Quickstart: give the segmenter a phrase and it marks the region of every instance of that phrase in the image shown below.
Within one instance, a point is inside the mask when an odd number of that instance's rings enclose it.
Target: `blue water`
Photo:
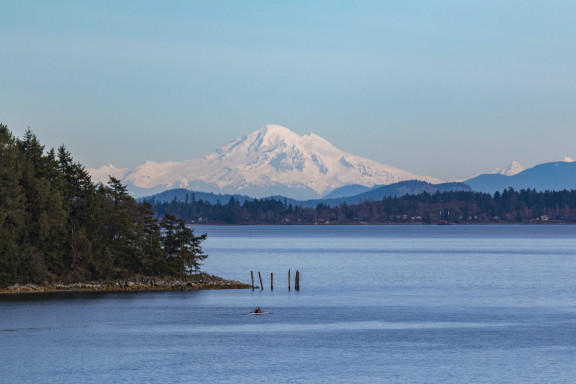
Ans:
[[[265,290],[248,290],[111,294],[76,294],[20,295],[0,298],[0,383],[284,383],[576,383],[576,226],[225,226],[221,227],[194,227],[197,233],[209,233],[203,247],[209,255],[203,270],[228,278],[250,282],[250,270],[262,273]],[[287,269],[301,272],[301,291],[288,290]],[[262,316],[244,315],[257,305],[274,313]],[[274,273],[274,291],[270,290],[270,272]]]

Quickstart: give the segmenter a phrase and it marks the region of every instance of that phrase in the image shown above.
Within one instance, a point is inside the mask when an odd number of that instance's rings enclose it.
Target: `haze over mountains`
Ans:
[[[380,199],[384,196],[394,196],[403,194],[451,190],[470,190],[493,193],[508,188],[546,190],[576,189],[576,164],[571,158],[564,158],[563,161],[543,164],[526,170],[519,162],[512,162],[509,166],[457,183],[445,183],[432,177],[418,175],[342,151],[317,135],[312,134],[301,136],[284,127],[276,125],[266,125],[259,130],[236,140],[216,151],[201,158],[178,162],[168,162],[160,163],[148,161],[134,169],[118,168],[110,164],[97,169],[89,169],[94,181],[106,183],[110,175],[122,180],[134,197],[149,196],[172,189],[180,189],[224,195],[242,195],[257,198],[280,196],[302,201],[322,199],[333,202],[352,202],[364,199]],[[415,180],[420,182],[401,183]]]
[[[159,163],[148,161],[132,170],[116,168],[112,164],[89,171],[95,181],[107,182],[108,174],[120,179],[128,186],[128,190],[135,196],[151,195],[168,189],[181,188],[205,192],[248,195],[254,197],[264,197],[274,195],[280,195],[303,200],[318,198],[335,189],[346,185],[355,184],[371,187],[377,185],[387,185],[408,180],[419,180],[437,184],[441,181],[432,177],[418,175],[390,166],[344,152],[317,135],[312,134],[301,136],[284,127],[276,125],[267,125],[259,130],[236,140],[220,149],[199,159],[194,159],[181,162],[171,162]]]

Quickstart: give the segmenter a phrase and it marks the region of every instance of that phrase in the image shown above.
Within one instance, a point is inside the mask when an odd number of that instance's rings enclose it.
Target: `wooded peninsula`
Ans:
[[[58,284],[65,289],[66,285],[90,281],[115,281],[109,284],[103,283],[98,287],[140,286],[138,276],[187,279],[180,284],[171,282],[171,286],[191,287],[195,280],[206,280],[206,276],[186,277],[197,271],[201,261],[206,258],[200,245],[207,235],[195,235],[182,219],[168,214],[159,220],[148,204],[136,202],[117,178],[110,178],[108,185],[94,184],[85,168],[74,160],[64,146],[46,152],[34,134],[29,129],[22,139],[15,138],[5,125],[0,124],[0,289],[15,284]],[[160,290],[163,284],[159,278],[150,285]]]

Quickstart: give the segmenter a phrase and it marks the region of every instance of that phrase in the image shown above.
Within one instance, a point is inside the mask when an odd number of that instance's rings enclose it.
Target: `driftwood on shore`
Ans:
[[[220,277],[203,273],[187,278],[170,278],[148,277],[139,276],[131,278],[108,281],[95,281],[72,283],[67,283],[57,282],[42,284],[16,284],[0,290],[0,294],[37,293],[62,292],[125,292],[148,291],[176,291],[210,289],[244,289],[251,288],[251,285],[231,280],[226,280]]]

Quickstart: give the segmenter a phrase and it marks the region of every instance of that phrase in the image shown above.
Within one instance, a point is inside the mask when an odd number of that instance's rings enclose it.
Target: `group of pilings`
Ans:
[[[297,291],[301,290],[300,289],[300,272],[297,270],[295,273],[294,288]],[[270,289],[274,291],[274,274],[270,272]],[[256,287],[254,281],[254,273],[255,272],[251,271],[251,282],[252,289],[253,291]],[[260,282],[260,289],[263,290],[264,288],[261,272],[259,271],[258,270],[258,275]],[[288,273],[288,290],[291,290],[291,271],[289,268]]]

